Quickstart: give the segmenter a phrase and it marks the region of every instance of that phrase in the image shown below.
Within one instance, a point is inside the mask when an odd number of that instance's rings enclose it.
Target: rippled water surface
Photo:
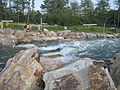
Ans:
[[[86,57],[91,58],[95,60],[101,60],[112,59],[112,58],[116,53],[120,52],[120,39],[92,39],[90,40],[79,41],[65,42],[46,42],[48,43],[44,42],[32,42],[35,44],[38,46],[39,46],[39,51],[40,49],[42,53],[56,52],[55,51],[59,52],[64,56],[60,57],[54,59],[65,61],[63,62],[69,62],[80,58],[84,58]],[[7,60],[12,57],[18,52],[24,49],[22,48],[16,48],[10,47],[6,47],[2,45],[0,45],[0,69],[4,69],[2,68],[4,67]]]
[[[12,57],[17,53],[22,50],[24,49],[22,48],[15,48],[6,46],[0,45],[0,71],[3,69],[8,59]]]
[[[57,49],[58,50],[60,51],[63,56],[64,57],[60,57],[56,59],[64,61],[66,62],[70,62],[69,61],[77,59],[86,57],[91,58],[97,60],[112,59],[112,58],[116,53],[120,52],[120,39],[90,39],[92,40],[79,41],[67,42],[61,43],[57,43],[52,45],[48,45],[47,47],[47,45],[40,48],[43,52],[47,51],[46,52]]]

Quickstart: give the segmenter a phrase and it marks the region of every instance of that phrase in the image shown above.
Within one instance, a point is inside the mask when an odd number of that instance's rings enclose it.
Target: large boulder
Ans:
[[[9,59],[6,66],[0,74],[0,90],[38,90],[36,89],[41,90],[41,87],[44,87],[44,83],[42,81],[42,76],[44,72],[42,67],[39,62],[39,52],[35,49],[28,49],[30,50],[22,51],[21,52],[16,54],[13,58]]]
[[[58,31],[56,32],[57,36],[61,36],[60,37],[64,35],[64,31]]]
[[[44,57],[40,57],[40,61],[39,61],[45,72],[51,71],[61,67],[65,64],[61,61],[59,60],[54,60],[51,58]]]
[[[15,39],[20,39],[25,37],[26,33],[25,31],[15,30],[14,29],[14,33]]]
[[[53,37],[57,37],[57,36],[56,32],[52,31],[49,33],[51,33]]]
[[[91,59],[85,59],[83,60],[79,60],[62,68],[60,68],[60,69],[45,73],[45,75],[43,77],[45,84],[45,90],[80,90],[87,89],[89,86],[90,81],[89,74],[89,66],[94,64],[92,63]]]
[[[51,32],[46,29],[43,30],[43,31],[46,37],[52,37],[52,34],[50,33]]]
[[[113,64],[110,68],[110,72],[111,76],[113,79],[116,86],[116,87],[120,89],[120,53],[119,53],[115,55],[113,59]]]
[[[90,75],[91,83],[90,90],[116,90],[116,88],[111,77],[110,76],[108,70],[103,68],[103,67],[92,65],[90,68]]]
[[[32,40],[29,38],[23,37],[25,38],[15,39],[15,43],[16,45],[21,44],[31,43]]]
[[[14,31],[14,36],[15,44],[28,43],[32,42],[31,41],[31,38],[27,36],[26,37],[26,32],[25,31],[15,30]]]
[[[112,80],[108,72],[108,71],[103,68],[102,67],[93,65],[93,63],[91,59],[87,58],[83,59],[82,59],[74,62],[59,69],[49,72],[45,73],[43,77],[43,79],[45,83],[45,89],[43,90],[116,90],[116,89]]]
[[[12,30],[8,28],[9,29],[5,29],[4,32],[4,42],[3,40],[4,45],[14,45],[14,40],[12,34]]]

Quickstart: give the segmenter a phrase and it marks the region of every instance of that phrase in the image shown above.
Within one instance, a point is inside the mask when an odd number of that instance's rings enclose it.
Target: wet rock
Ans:
[[[51,58],[44,57],[40,57],[40,64],[41,64],[43,68],[46,72],[54,70],[63,66],[64,64],[62,61],[58,60],[54,60]]]
[[[9,29],[7,29],[3,32],[5,33],[4,36],[4,42],[3,40],[4,45],[9,45],[7,46],[12,45],[14,45],[14,39],[12,37],[12,30],[8,28]]]
[[[25,44],[21,45],[17,45],[16,47],[29,48],[27,49],[32,48],[38,49],[39,47],[33,44]]]
[[[59,52],[53,52],[49,53],[46,53],[42,54],[42,56],[47,57],[57,57],[64,56]]]
[[[94,65],[103,66],[104,66],[105,62],[104,64],[104,61],[99,61],[99,62],[97,61],[93,61]]]
[[[120,53],[119,53],[115,55],[113,59],[113,64],[110,68],[110,72],[112,79],[113,79],[116,86],[116,87],[120,89]]]
[[[13,58],[9,59],[6,66],[0,74],[0,89],[5,90],[34,90],[38,89],[40,90],[43,84],[42,80],[42,76],[44,72],[42,67],[39,63],[39,52],[35,49],[28,49],[30,50],[22,51],[21,52],[16,54]]]
[[[15,30],[14,32],[14,36],[15,40],[14,38],[15,42],[14,40],[15,44],[27,43],[30,43],[31,42],[31,38],[27,36],[26,37],[26,32],[25,31]]]
[[[92,60],[90,59],[85,59],[83,60],[79,60],[62,68],[60,68],[60,69],[45,73],[45,74],[43,78],[45,82],[46,86],[45,85],[45,90],[79,90],[88,89],[90,81],[89,74],[89,66],[92,65],[93,65]]]

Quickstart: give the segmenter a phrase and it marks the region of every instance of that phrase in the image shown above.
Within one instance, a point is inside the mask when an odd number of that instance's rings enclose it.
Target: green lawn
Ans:
[[[81,25],[75,25],[73,26],[67,26],[68,28],[68,30],[70,30],[74,32],[95,32],[104,33],[102,32],[109,33],[116,33],[112,28],[108,27],[105,28],[101,26],[94,26],[90,29],[86,28],[88,27],[84,27]],[[43,25],[43,28],[45,28],[51,31],[55,31],[64,30],[64,26],[59,26],[47,25]],[[24,30],[23,26],[24,27],[23,25],[25,24],[12,23],[10,24],[9,24],[8,28],[16,29],[20,30]],[[33,30],[38,30],[38,27],[37,26],[33,26],[32,29]],[[6,28],[5,24],[4,27]]]

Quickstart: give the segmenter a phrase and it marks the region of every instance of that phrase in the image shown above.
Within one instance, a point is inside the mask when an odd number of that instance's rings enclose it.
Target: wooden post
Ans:
[[[0,23],[1,29],[0,27],[0,32],[2,32],[3,27],[3,23],[2,22]]]
[[[41,19],[41,32],[42,30],[42,17]]]
[[[105,32],[105,28],[106,24],[104,22],[104,26],[103,33]]]

